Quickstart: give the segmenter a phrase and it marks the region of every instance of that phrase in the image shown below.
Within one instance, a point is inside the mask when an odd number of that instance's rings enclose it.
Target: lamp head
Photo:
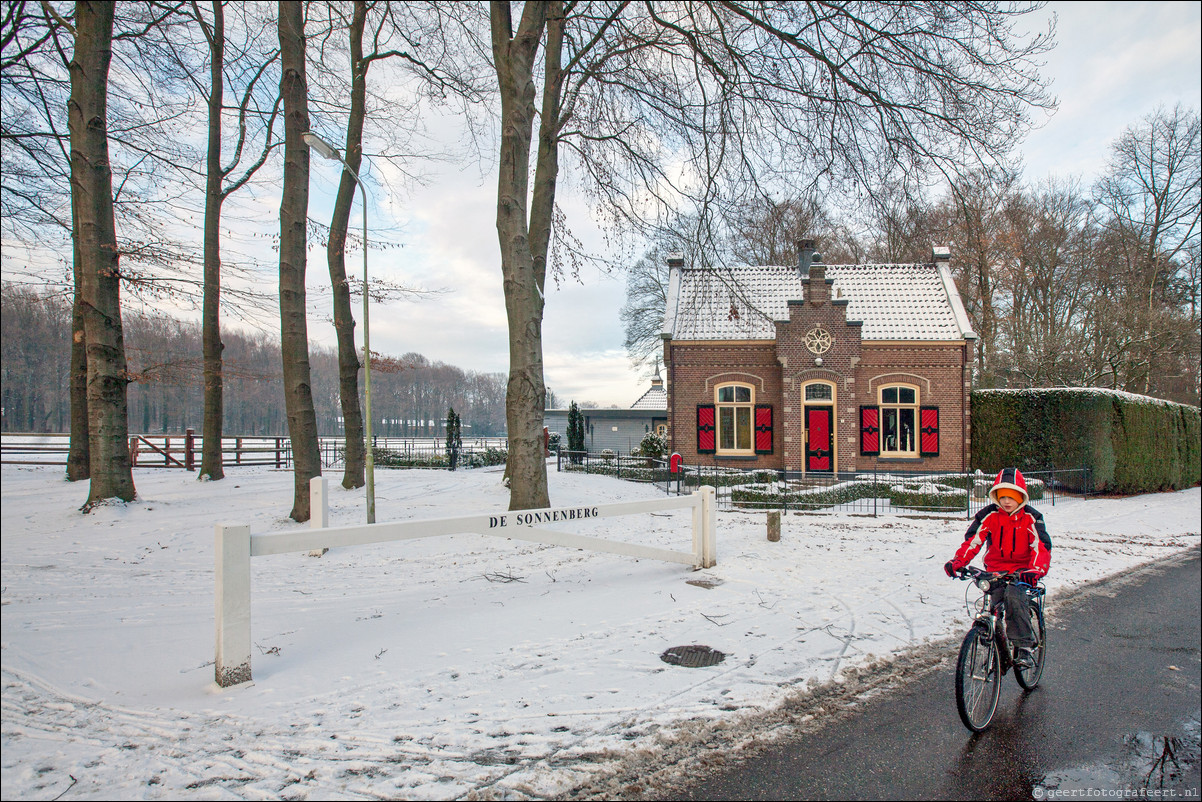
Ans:
[[[340,160],[336,150],[319,136],[311,131],[302,133],[302,138],[308,147],[316,152],[321,156],[327,159],[334,160]]]

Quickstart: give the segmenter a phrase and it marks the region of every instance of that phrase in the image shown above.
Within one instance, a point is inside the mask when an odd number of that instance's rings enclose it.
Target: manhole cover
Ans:
[[[722,652],[705,645],[689,645],[670,648],[660,655],[660,659],[669,664],[687,667],[703,667],[716,665],[724,660],[726,655]]]

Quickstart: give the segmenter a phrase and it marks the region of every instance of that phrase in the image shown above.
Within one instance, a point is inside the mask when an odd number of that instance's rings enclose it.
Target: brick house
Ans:
[[[934,248],[930,264],[823,265],[812,240],[803,240],[798,266],[740,267],[725,272],[686,268],[681,259],[671,259],[663,338],[670,445],[687,463],[825,474],[872,470],[966,470],[969,464],[969,399],[972,346],[976,338],[950,273],[948,248]]]

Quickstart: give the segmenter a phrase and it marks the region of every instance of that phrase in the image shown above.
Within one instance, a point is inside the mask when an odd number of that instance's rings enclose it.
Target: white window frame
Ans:
[[[716,456],[755,456],[755,436],[754,425],[755,403],[755,389],[753,385],[742,382],[728,382],[715,387],[714,392],[715,416],[715,434]],[[722,400],[723,390],[731,389],[731,399],[738,399],[740,389],[747,390],[748,401]],[[740,418],[746,416],[746,426],[743,431],[746,435],[746,448],[739,448]],[[724,436],[726,432],[731,432],[733,447],[723,447]],[[731,423],[724,422],[723,410],[730,411]]]
[[[921,392],[916,385],[895,382],[879,387],[877,393],[880,422],[880,457],[907,458],[919,458],[919,431]],[[901,401],[903,390],[913,391],[913,403]],[[910,419],[910,425],[908,433],[903,430],[904,420],[907,412]],[[891,390],[897,391],[895,400],[886,400],[885,395]],[[891,431],[889,420],[891,412],[894,416],[896,431]]]

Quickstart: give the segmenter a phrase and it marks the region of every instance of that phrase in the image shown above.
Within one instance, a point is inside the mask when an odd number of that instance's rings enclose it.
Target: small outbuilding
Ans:
[[[668,420],[667,409],[667,395],[662,378],[657,374],[644,394],[628,409],[583,408],[579,410],[584,417],[585,447],[591,453],[600,453],[608,449],[616,455],[626,455],[638,447],[647,433],[654,432],[666,434]],[[543,422],[549,433],[559,433],[563,448],[567,446],[567,422],[568,410],[564,409],[545,410]]]

